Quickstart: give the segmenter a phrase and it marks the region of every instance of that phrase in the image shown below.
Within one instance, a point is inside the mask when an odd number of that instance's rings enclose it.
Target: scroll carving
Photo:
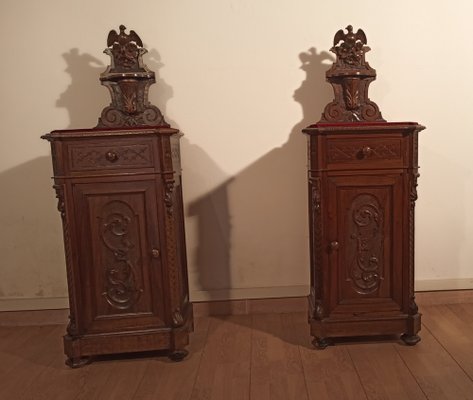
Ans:
[[[173,313],[173,326],[175,327],[179,327],[183,325],[184,323],[184,317],[183,317],[181,312],[180,309],[176,309]]]
[[[313,247],[312,260],[313,266],[312,270],[314,275],[312,281],[313,288],[312,292],[314,299],[314,318],[319,319],[323,319],[324,311],[322,304],[323,287],[322,282],[322,256],[323,258],[322,237],[321,200],[321,179],[318,177],[310,177],[309,179],[311,191],[311,206],[312,212],[311,231]]]
[[[148,93],[150,85],[155,83],[155,74],[142,62],[142,56],[147,52],[139,36],[132,29],[129,34],[125,34],[126,26],[120,25],[118,34],[115,30],[110,31],[107,40],[107,47],[103,52],[111,57],[111,64],[100,76],[101,83],[108,88],[113,102],[103,110],[97,127],[160,126],[168,126],[160,110],[149,102]]]
[[[334,91],[335,99],[326,106],[321,118],[320,122],[343,122],[366,121],[384,121],[377,105],[368,98],[368,87],[371,82],[376,79],[376,72],[365,60],[365,53],[371,49],[366,45],[367,41],[365,33],[359,28],[355,34],[352,26],[348,25],[346,34],[342,29],[335,34],[333,46],[330,50],[337,55],[336,61],[326,73],[327,80],[332,86]]]
[[[354,289],[361,294],[369,294],[379,289],[380,282],[383,278],[382,273],[384,235],[383,234],[383,211],[376,197],[370,194],[361,194],[353,200],[350,211],[351,219],[351,233],[350,237],[354,245],[353,259],[351,263],[349,274],[349,278],[352,282]]]
[[[64,225],[65,219],[65,209],[64,194],[64,190],[63,185],[54,185],[53,188],[55,189],[56,193],[56,197],[58,201],[57,206],[58,211],[60,212],[61,218]]]
[[[411,174],[410,187],[410,192],[409,196],[410,200],[409,215],[409,259],[411,275],[409,277],[409,292],[410,296],[409,307],[408,311],[410,315],[415,315],[418,311],[418,307],[415,301],[414,288],[414,269],[415,255],[414,251],[415,233],[414,227],[415,213],[415,203],[418,197],[417,190],[418,182],[417,182],[420,175],[416,168]],[[416,147],[417,143],[415,143],[415,151],[417,151]]]
[[[167,213],[171,216],[173,213],[173,195],[175,187],[174,186],[174,180],[170,180],[165,183],[165,193],[164,202],[166,206]]]
[[[101,225],[101,238],[104,245],[108,251],[109,256],[105,270],[105,289],[102,294],[110,305],[115,308],[121,310],[125,310],[131,308],[138,300],[143,290],[136,287],[136,282],[134,262],[132,259],[131,251],[135,246],[129,233],[129,225],[133,223],[135,217],[132,210],[129,205],[122,201],[111,201],[105,205],[102,212]]]
[[[174,180],[165,181],[165,196],[164,200],[166,207],[166,219],[165,223],[166,229],[166,242],[167,260],[170,289],[170,297],[171,305],[174,309],[173,316],[173,323],[176,324],[180,319],[179,317],[180,313],[179,309],[180,303],[179,295],[181,292],[179,270],[177,253],[176,232],[176,222],[173,210],[173,202],[174,192],[176,189]],[[175,311],[179,311],[178,315]]]
[[[68,283],[69,301],[70,310],[69,321],[67,328],[67,333],[70,335],[77,335],[77,327],[75,319],[75,288],[73,276],[71,254],[71,247],[69,229],[69,224],[66,215],[64,185],[56,184],[52,187],[55,189],[58,202],[57,208],[60,213],[62,222],[63,230],[65,252],[66,268],[66,274]]]

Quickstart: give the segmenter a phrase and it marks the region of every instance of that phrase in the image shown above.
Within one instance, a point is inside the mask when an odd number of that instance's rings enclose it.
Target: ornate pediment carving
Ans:
[[[347,33],[340,29],[335,35],[333,46],[330,51],[334,53],[337,57],[331,68],[326,73],[327,81],[332,85],[335,95],[335,99],[326,106],[320,122],[345,122],[368,121],[385,121],[382,117],[377,105],[368,98],[368,88],[370,83],[376,79],[376,71],[368,65],[365,59],[365,55],[370,49],[367,45],[367,39],[363,30],[359,29],[354,33],[353,28],[350,24],[346,29]]]
[[[105,71],[100,76],[101,83],[109,89],[112,100],[111,104],[103,110],[97,127],[108,127],[151,126],[169,126],[165,121],[161,111],[155,106],[150,104],[148,97],[149,86],[155,82],[155,73],[149,69],[143,62],[142,57],[147,51],[143,46],[142,41],[136,32],[131,30],[129,34],[125,34],[126,26],[120,25],[118,34],[115,30],[110,31],[107,40],[107,48],[103,51],[111,57],[111,63]]]

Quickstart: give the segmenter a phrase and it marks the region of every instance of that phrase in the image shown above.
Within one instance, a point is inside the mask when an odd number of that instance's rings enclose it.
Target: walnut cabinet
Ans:
[[[166,127],[135,128],[97,129],[54,131],[42,137],[51,142],[54,173],[54,183],[63,225],[70,308],[70,320],[64,340],[64,349],[70,366],[77,367],[89,361],[93,355],[158,350],[166,350],[171,358],[178,360],[186,355],[185,347],[193,326],[192,307],[189,301],[183,214],[178,130]]]
[[[418,159],[417,154],[418,132],[424,128],[416,123],[356,122],[352,123],[319,123],[305,129],[308,139],[309,218],[310,222],[311,277],[309,301],[309,321],[315,347],[325,348],[334,337],[399,334],[408,345],[419,342],[420,318],[414,296],[414,208],[417,197]]]

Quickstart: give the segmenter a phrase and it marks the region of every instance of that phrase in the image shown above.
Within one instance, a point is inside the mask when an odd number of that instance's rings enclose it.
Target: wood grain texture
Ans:
[[[466,303],[464,304],[455,304],[425,307],[424,314],[426,319],[424,323],[428,330],[432,333],[445,349],[456,361],[469,377],[473,381],[473,303]]]
[[[297,337],[290,314],[267,314],[259,316],[253,316],[251,347],[251,371],[250,398],[265,400],[273,399],[290,400],[309,400],[303,373],[303,368],[297,341]]]
[[[179,135],[176,129],[157,127],[135,127],[127,129],[90,129],[54,131],[42,137],[51,142],[54,182],[63,229],[70,312],[70,322],[67,327],[64,348],[70,367],[80,367],[95,356],[146,351],[169,350],[172,357],[184,356],[192,323],[192,306],[189,302],[179,151]]]
[[[403,346],[395,346],[397,351],[423,391],[426,396],[430,399],[473,399],[473,382],[457,362],[445,349],[441,344],[431,333],[425,326],[422,332],[422,342],[414,348],[410,348]]]
[[[93,364],[72,370],[65,365],[61,339],[64,326],[0,327],[0,399],[29,400],[94,400],[110,399],[152,400],[159,399],[184,400],[225,400],[229,399],[272,400],[338,400],[419,399],[442,400],[473,399],[473,338],[473,303],[423,306],[422,341],[415,347],[406,346],[396,338],[339,340],[324,350],[315,350],[312,345],[306,313],[279,313],[196,318],[195,333],[191,335],[188,358],[179,363],[171,362],[160,352],[126,354],[99,357]]]
[[[390,399],[394,400],[403,399],[425,399],[427,398],[406,366],[394,347],[391,343],[384,343],[380,344],[364,344],[354,345],[348,349],[351,358],[360,377],[364,390],[368,399]]]
[[[223,399],[234,400],[249,399],[251,354],[251,316],[231,316],[219,318],[210,318],[208,337],[191,397],[192,400]]]
[[[303,130],[308,140],[308,177],[309,207],[308,220],[310,231],[310,270],[309,321],[316,348],[325,348],[331,338],[394,334],[404,334],[403,339],[407,343],[413,345],[419,341],[417,334],[421,326],[421,317],[414,299],[414,212],[417,195],[417,160],[418,134],[424,127],[415,123],[318,123]]]

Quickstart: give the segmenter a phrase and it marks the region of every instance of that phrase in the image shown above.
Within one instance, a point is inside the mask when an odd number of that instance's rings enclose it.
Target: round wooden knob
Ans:
[[[338,250],[339,246],[339,242],[337,241],[332,241],[330,244],[330,248],[332,251],[337,250]]]
[[[373,149],[371,147],[367,146],[366,146],[362,148],[362,154],[364,157],[368,157],[369,156],[373,153]]]
[[[153,258],[159,258],[160,254],[160,251],[158,249],[154,249],[153,248],[152,253]]]
[[[105,155],[105,158],[110,162],[114,162],[118,160],[118,154],[116,152],[112,151],[108,151]]]

